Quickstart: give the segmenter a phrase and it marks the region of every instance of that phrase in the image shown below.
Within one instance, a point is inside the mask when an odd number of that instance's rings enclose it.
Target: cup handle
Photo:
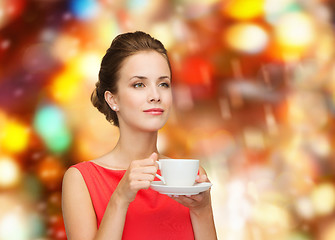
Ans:
[[[166,184],[165,179],[163,177],[156,173],[155,176],[163,182],[163,184]],[[161,164],[158,160],[157,162],[159,167],[160,170],[161,168]]]

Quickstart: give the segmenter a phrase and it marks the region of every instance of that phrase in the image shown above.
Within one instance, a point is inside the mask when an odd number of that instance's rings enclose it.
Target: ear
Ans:
[[[119,110],[117,102],[117,98],[116,95],[113,94],[109,91],[105,91],[104,96],[105,99],[107,103],[111,108],[112,110],[117,111]]]

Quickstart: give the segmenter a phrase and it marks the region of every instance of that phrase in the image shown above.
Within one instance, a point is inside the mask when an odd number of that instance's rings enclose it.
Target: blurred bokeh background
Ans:
[[[335,240],[335,125],[335,71],[334,50],[335,4],[333,0],[85,0],[0,0],[0,240],[66,240],[61,211],[61,181],[65,170],[75,163],[90,160],[110,150],[118,139],[118,131],[90,104],[90,95],[96,82],[101,59],[114,37],[121,32],[142,30],[161,40],[168,50],[172,65],[175,106],[169,122],[159,134],[159,149],[170,157],[199,158],[213,183],[212,196],[215,218],[219,239],[232,240]]]

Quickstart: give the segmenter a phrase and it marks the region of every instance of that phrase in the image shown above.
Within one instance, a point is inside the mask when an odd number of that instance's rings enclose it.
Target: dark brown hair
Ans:
[[[135,32],[131,32],[118,35],[112,42],[110,46],[102,60],[99,75],[99,80],[96,84],[96,88],[91,95],[91,102],[99,111],[105,115],[107,120],[116,126],[119,126],[119,122],[115,111],[112,110],[105,100],[104,95],[105,91],[109,91],[114,94],[118,92],[117,85],[119,77],[119,72],[125,59],[130,56],[142,51],[155,51],[161,54],[166,59],[170,69],[171,74],[171,68],[166,49],[160,41],[141,31],[137,31]]]

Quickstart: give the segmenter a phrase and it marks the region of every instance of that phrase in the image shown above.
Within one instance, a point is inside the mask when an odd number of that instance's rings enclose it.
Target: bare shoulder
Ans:
[[[90,199],[90,198],[87,187],[83,178],[83,177],[78,169],[74,167],[70,167],[65,173],[63,177],[62,192],[62,194],[63,204],[68,202],[72,202],[76,197],[77,196],[81,196],[82,198],[86,198]]]
[[[63,177],[63,187],[62,185],[63,191],[65,187],[68,188],[75,187],[86,188],[86,185],[82,175],[78,169],[74,167],[69,167],[71,168],[67,169]]]
[[[63,178],[62,193],[62,208],[64,221],[68,238],[69,239],[80,239],[84,240],[93,238],[97,230],[96,227],[96,217],[89,192],[86,185],[84,180],[79,170],[74,167],[70,167],[65,173]]]
[[[74,167],[70,167],[65,173],[63,177],[62,191],[63,199],[71,201],[76,197],[74,196],[80,196],[81,198],[88,199],[90,202],[90,195],[83,177],[81,173],[78,169]]]
[[[80,172],[77,168],[73,167],[69,167],[71,168],[67,169],[65,173],[63,179],[63,183],[64,181],[66,182],[71,180],[78,181],[83,180],[82,176]]]

